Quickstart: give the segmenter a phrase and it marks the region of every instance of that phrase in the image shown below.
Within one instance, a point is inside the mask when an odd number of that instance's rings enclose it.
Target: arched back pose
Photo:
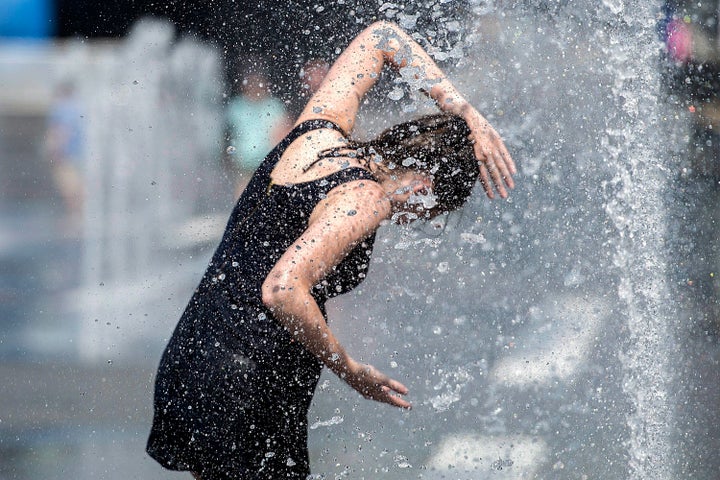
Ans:
[[[421,47],[395,25],[380,21],[361,32],[340,56],[286,138],[264,160],[232,212],[224,236],[206,272],[182,316],[163,355],[156,380],[154,421],[147,448],[150,455],[167,468],[190,471],[203,480],[305,478],[310,473],[307,448],[307,413],[323,364],[366,398],[409,409],[406,387],[370,366],[358,363],[339,343],[325,321],[325,299],[354,289],[365,277],[376,230],[387,219],[406,222],[458,208],[466,201],[479,174],[488,197],[507,196],[506,187],[512,188],[515,167],[499,136],[481,115],[465,101]],[[363,144],[349,139],[361,100],[385,65],[412,70],[443,113],[394,126],[372,141]]]

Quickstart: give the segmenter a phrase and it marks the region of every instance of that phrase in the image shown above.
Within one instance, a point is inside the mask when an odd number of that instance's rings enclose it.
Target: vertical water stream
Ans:
[[[655,2],[642,0],[631,2],[605,2],[618,19],[607,32],[608,66],[614,77],[613,92],[622,109],[608,116],[604,146],[617,171],[609,191],[615,195],[608,198],[607,210],[618,231],[614,261],[620,272],[619,293],[627,308],[627,337],[622,358],[624,374],[623,389],[631,400],[633,410],[627,416],[630,433],[628,445],[632,479],[673,479],[672,447],[673,415],[671,400],[676,347],[674,339],[674,323],[678,315],[673,303],[669,281],[669,257],[666,247],[669,213],[666,201],[672,180],[678,175],[667,166],[662,108],[659,97],[658,42],[654,32],[654,20],[658,10]]]

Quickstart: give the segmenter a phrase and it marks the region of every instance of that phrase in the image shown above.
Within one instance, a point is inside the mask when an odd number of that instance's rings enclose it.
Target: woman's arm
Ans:
[[[485,118],[464,99],[429,55],[406,33],[396,25],[388,22],[377,22],[362,31],[350,44],[335,62],[316,93],[312,97],[298,119],[298,123],[312,118],[325,118],[336,123],[347,133],[353,129],[362,98],[376,82],[383,67],[389,65],[401,71],[403,75],[411,76],[418,88],[430,96],[442,111],[458,115],[465,119],[471,131],[471,138],[475,141],[474,150],[480,164],[480,179],[488,196],[494,198],[492,183],[502,198],[508,197],[506,187],[514,188],[512,175],[516,173],[516,167],[501,138]]]
[[[329,328],[316,302],[310,293],[313,286],[320,282],[357,244],[374,232],[382,220],[390,216],[390,204],[380,186],[374,182],[354,181],[342,185],[331,191],[327,198],[318,205],[312,215],[307,229],[287,250],[269,273],[262,286],[263,301],[280,323],[307,349],[316,356],[330,369],[365,397],[409,409],[410,403],[395,394],[407,394],[407,389],[401,383],[391,379],[372,367],[356,362],[345,350]]]

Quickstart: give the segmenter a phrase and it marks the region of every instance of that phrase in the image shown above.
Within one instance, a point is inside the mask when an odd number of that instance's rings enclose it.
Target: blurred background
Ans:
[[[154,371],[168,337],[217,244],[235,200],[265,152],[285,134],[333,60],[356,33],[376,19],[390,19],[412,33],[502,134],[521,170],[511,200],[490,202],[479,192],[463,211],[419,228],[381,230],[368,279],[358,290],[329,304],[331,323],[350,351],[407,383],[415,409],[401,413],[363,400],[331,375],[324,375],[312,408],[310,437],[313,471],[319,478],[590,479],[718,479],[720,389],[717,292],[718,145],[717,120],[718,8],[683,2],[417,0],[406,4],[349,0],[262,2],[0,0],[0,480],[63,479],[190,478],[189,474],[164,471],[143,452],[151,417]],[[413,79],[387,73],[365,103],[355,136],[368,137],[401,118],[433,110],[433,105],[412,90]]]

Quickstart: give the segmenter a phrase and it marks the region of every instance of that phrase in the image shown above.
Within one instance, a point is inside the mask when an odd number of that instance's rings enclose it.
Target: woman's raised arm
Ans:
[[[299,118],[298,123],[308,119],[325,118],[338,124],[348,134],[354,127],[358,110],[363,97],[375,83],[383,67],[388,64],[398,70],[420,89],[432,98],[441,110],[458,115],[465,119],[472,133],[475,154],[480,164],[480,179],[489,198],[494,198],[493,185],[502,198],[508,197],[506,187],[514,188],[513,176],[516,172],[516,167],[500,136],[483,116],[467,102],[423,48],[398,26],[389,22],[376,22],[365,29],[355,38],[335,62],[318,90],[309,101]]]

